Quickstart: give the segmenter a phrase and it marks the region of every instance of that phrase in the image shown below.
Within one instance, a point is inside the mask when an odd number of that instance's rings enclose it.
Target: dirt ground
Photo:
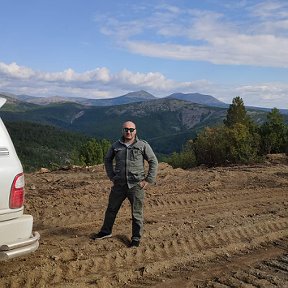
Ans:
[[[284,155],[275,155],[262,164],[251,166],[242,166],[209,168],[201,167],[186,171],[179,169],[173,169],[165,163],[160,163],[157,183],[146,188],[144,235],[139,248],[128,248],[131,235],[131,223],[129,202],[125,201],[117,216],[112,238],[95,241],[89,239],[90,234],[100,229],[106,207],[111,184],[105,174],[103,165],[83,168],[77,167],[50,172],[44,171],[26,175],[26,212],[34,216],[34,229],[41,234],[40,247],[35,253],[0,264],[0,287],[101,287],[106,288],[113,287],[138,288],[143,287],[166,288],[183,287],[288,287],[288,158]]]

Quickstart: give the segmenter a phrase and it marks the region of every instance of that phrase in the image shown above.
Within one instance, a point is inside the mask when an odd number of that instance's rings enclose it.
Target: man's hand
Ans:
[[[142,189],[144,189],[148,184],[148,182],[144,180],[142,180],[139,184]]]

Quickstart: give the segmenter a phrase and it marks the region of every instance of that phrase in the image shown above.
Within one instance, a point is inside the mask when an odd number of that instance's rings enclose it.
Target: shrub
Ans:
[[[213,128],[206,128],[196,138],[194,146],[197,162],[199,164],[204,164],[209,166],[213,166],[229,164],[250,163],[258,160],[258,135],[251,133],[248,127],[239,123],[230,128],[225,126],[221,126]]]
[[[193,146],[193,142],[191,140],[187,142],[182,151],[178,153],[176,152],[172,153],[172,155],[171,156],[164,159],[164,162],[166,162],[172,166],[174,168],[181,168],[186,169],[191,168],[196,166],[196,158]]]
[[[263,154],[278,153],[282,153],[287,152],[288,140],[288,132],[287,125],[285,125],[283,116],[282,116],[277,108],[273,108],[272,111],[267,114],[267,121],[260,127],[261,143],[261,150]]]
[[[196,138],[194,146],[196,158],[198,164],[204,164],[210,166],[220,165],[225,164],[227,152],[229,147],[228,138],[227,139],[228,128],[223,126],[212,128],[205,128]]]

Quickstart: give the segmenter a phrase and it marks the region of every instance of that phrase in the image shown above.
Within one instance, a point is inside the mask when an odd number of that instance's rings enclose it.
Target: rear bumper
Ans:
[[[25,255],[34,251],[38,248],[39,244],[39,240],[40,236],[38,232],[32,233],[33,223],[33,216],[24,214],[20,217],[13,219],[5,221],[0,221],[0,261],[13,258],[19,256]]]
[[[3,260],[7,260],[16,257],[25,255],[34,252],[39,247],[39,243],[40,235],[38,232],[34,232],[29,239],[25,240],[24,240],[10,244],[5,244],[0,246],[0,261]]]

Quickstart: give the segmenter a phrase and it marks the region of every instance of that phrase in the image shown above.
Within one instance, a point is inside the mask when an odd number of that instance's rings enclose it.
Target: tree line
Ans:
[[[209,166],[213,166],[237,164],[246,164],[259,162],[263,160],[265,155],[272,153],[284,153],[288,154],[288,125],[285,124],[284,119],[280,112],[277,108],[273,108],[267,115],[267,119],[261,126],[252,121],[247,112],[243,101],[241,97],[235,97],[230,105],[222,125],[211,128],[207,127],[199,133],[195,139],[188,141],[179,153],[175,152],[168,157],[164,157],[163,161],[167,162],[174,167],[189,168],[203,164]]]
[[[38,124],[29,122],[4,122],[13,141],[15,148],[23,166],[25,172],[31,172],[43,167],[51,169],[57,169],[64,166],[75,165],[88,166],[103,163],[103,159],[110,145],[110,141],[101,138],[101,140],[76,133],[69,132],[47,125]]]

